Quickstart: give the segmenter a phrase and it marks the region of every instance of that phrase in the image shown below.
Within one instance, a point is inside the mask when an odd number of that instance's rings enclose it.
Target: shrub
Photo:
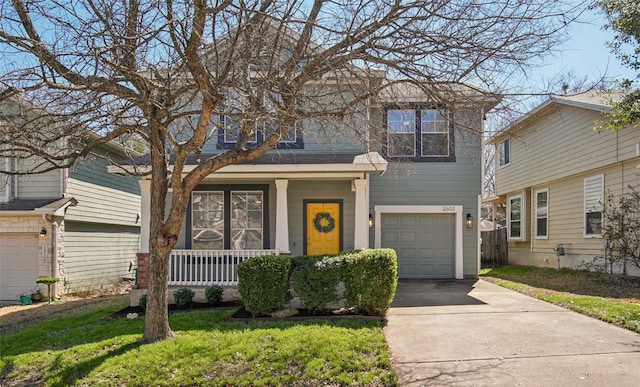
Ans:
[[[205,296],[208,302],[214,304],[216,304],[222,301],[222,298],[224,290],[221,286],[213,285],[205,288]]]
[[[291,257],[287,256],[263,256],[261,257],[255,257],[242,262],[238,266],[238,276],[239,280],[238,289],[246,310],[255,316],[261,315],[265,315],[283,307],[288,298],[289,275],[291,268]]]
[[[316,310],[327,309],[329,304],[339,300],[339,296],[337,292],[337,287],[342,276],[343,266],[343,258],[339,256],[302,256],[294,259],[293,263],[292,280],[292,287],[299,296],[306,307],[311,310]]]
[[[395,294],[397,283],[397,257],[394,249],[369,249],[344,255],[346,266],[344,273],[345,295],[347,306],[355,307],[363,313],[371,315],[385,315]]]
[[[178,289],[173,292],[173,296],[175,304],[184,306],[185,305],[189,305],[192,301],[195,295],[194,291],[188,288],[182,288]]]

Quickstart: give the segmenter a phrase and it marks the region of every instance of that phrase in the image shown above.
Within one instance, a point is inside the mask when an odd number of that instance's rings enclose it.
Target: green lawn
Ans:
[[[319,320],[303,322],[227,322],[233,311],[198,311],[170,314],[170,324],[177,338],[151,344],[139,343],[144,323],[143,319],[114,319],[108,316],[124,305],[109,307],[85,314],[46,321],[0,338],[0,385],[4,387],[31,385],[62,386],[189,386],[296,385],[302,386],[317,385],[334,386],[343,385],[384,386],[398,385],[389,360],[389,355],[379,322],[374,320],[348,320],[329,322]]]
[[[484,279],[502,286],[557,305],[606,321],[631,330],[640,333],[640,278],[565,269],[558,270],[518,266],[507,266],[507,267],[483,269],[481,275]]]

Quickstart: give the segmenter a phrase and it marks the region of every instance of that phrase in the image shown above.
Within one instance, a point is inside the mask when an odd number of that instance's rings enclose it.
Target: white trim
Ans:
[[[507,234],[508,240],[521,241],[525,241],[526,227],[525,228],[526,221],[526,215],[525,217],[526,210],[525,201],[523,192],[516,195],[512,195],[507,197]],[[520,220],[519,218],[520,226],[520,237],[511,237],[511,201],[515,199],[520,199]]]
[[[354,249],[364,249],[369,248],[368,210],[369,206],[367,198],[367,193],[369,185],[369,181],[366,179],[357,179],[353,181],[355,192],[354,225]]]
[[[381,248],[381,220],[382,214],[388,213],[407,214],[415,213],[424,214],[455,214],[456,223],[455,224],[455,246],[454,275],[454,279],[464,279],[463,264],[463,231],[464,227],[463,218],[463,206],[459,205],[441,205],[437,206],[431,205],[420,205],[416,206],[406,205],[374,205],[375,219],[375,240],[374,244],[375,248]]]
[[[287,192],[288,186],[288,180],[282,179],[275,180],[276,192],[276,229],[275,248],[281,253],[290,254],[288,219],[288,196]]]
[[[273,174],[279,176],[285,174],[290,174],[299,178],[309,177],[308,174],[314,174],[314,177],[333,177],[358,178],[365,173],[383,173],[387,170],[388,162],[375,151],[355,156],[352,163],[304,164],[234,164],[221,168],[209,176],[225,175],[224,178],[227,178],[227,174],[242,174],[242,178],[250,177],[250,174],[262,174],[259,177],[265,178],[264,174]],[[124,172],[133,172],[142,173],[151,171],[151,166],[117,166],[111,165],[107,167],[109,173],[120,174]],[[198,167],[197,165],[186,165],[183,170],[183,174],[189,173],[194,169]],[[171,164],[168,168],[171,173],[174,170]]]
[[[140,231],[140,253],[149,253],[150,243],[149,245],[150,233],[151,202],[151,180],[141,179],[139,181],[140,190],[141,208]]]
[[[533,195],[533,209],[534,231],[534,238],[544,240],[549,238],[549,201],[550,197],[548,188],[534,190]],[[546,231],[546,235],[542,236],[538,236],[538,193],[542,192],[546,192],[546,220],[547,226]]]

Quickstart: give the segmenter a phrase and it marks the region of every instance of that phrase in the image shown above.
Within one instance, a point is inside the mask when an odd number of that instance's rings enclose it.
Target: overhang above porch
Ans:
[[[387,169],[388,163],[378,152],[360,153],[323,153],[275,151],[261,156],[251,161],[226,166],[214,172],[215,175],[222,175],[226,178],[241,178],[262,177],[266,174],[275,177],[285,177],[290,179],[298,177],[307,179],[311,177],[324,178],[329,177],[362,178],[364,174],[373,173],[383,174]],[[109,173],[123,174],[125,171],[143,173],[150,171],[150,165],[148,156],[136,159],[133,165],[108,166]],[[182,173],[188,173],[199,165],[194,155],[190,156]],[[199,159],[207,159],[216,156],[202,154]],[[169,170],[173,169],[170,165]]]

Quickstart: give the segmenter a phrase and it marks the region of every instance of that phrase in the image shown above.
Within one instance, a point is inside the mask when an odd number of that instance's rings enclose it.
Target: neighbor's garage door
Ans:
[[[29,292],[36,287],[35,281],[38,277],[39,263],[38,261],[39,255],[38,239],[32,234],[28,235],[6,235],[0,235],[0,300],[8,300],[17,301],[23,292]]]
[[[455,247],[455,214],[382,214],[381,220],[382,246],[395,249],[398,256],[398,269],[400,278],[454,278]]]

